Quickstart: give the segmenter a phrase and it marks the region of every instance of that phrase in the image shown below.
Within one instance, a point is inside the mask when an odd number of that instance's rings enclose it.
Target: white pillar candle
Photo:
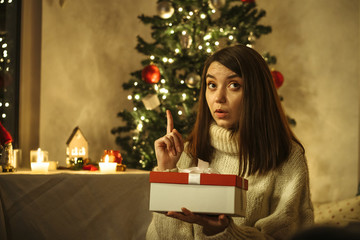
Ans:
[[[43,172],[48,172],[49,166],[49,162],[33,162],[32,161],[31,166],[32,171]]]
[[[104,161],[105,162],[99,162],[99,164],[100,172],[105,173],[115,173],[116,171],[117,163],[115,162],[109,162],[109,155],[106,155]]]
[[[43,172],[47,172],[49,168],[48,155],[49,154],[45,151],[43,151],[39,148],[38,147],[37,151],[30,151],[31,167],[32,171]]]

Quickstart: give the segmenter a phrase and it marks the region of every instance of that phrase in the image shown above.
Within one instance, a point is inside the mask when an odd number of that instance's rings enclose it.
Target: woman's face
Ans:
[[[238,75],[223,65],[216,61],[211,63],[207,71],[206,76],[206,100],[210,110],[212,116],[215,121],[219,126],[229,129],[234,128],[238,122],[240,118],[240,108],[243,95],[243,79]]]

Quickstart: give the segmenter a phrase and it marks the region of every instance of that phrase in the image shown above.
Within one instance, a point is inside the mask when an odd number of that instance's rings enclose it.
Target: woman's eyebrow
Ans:
[[[234,74],[229,76],[226,78],[232,79],[230,78],[235,78],[240,77],[238,74]]]
[[[240,77],[238,74],[234,74],[229,76],[226,78],[232,79],[230,78],[235,78]],[[211,78],[215,79],[215,76],[211,75],[212,74],[208,74],[207,73],[206,78]]]
[[[210,74],[206,74],[206,78],[211,78],[215,79],[215,77],[214,76]]]

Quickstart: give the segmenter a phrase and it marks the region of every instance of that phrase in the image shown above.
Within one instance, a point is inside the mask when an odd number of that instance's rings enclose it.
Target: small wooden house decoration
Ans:
[[[66,151],[67,159],[67,164],[69,164],[69,161],[72,160],[82,158],[83,160],[88,159],[88,143],[86,139],[78,126],[73,131],[66,143],[67,145]]]

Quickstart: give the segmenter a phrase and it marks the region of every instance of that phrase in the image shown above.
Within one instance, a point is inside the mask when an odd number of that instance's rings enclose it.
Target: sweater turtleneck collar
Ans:
[[[230,154],[238,154],[239,152],[239,148],[237,139],[235,139],[235,135],[232,134],[232,131],[225,128],[219,126],[215,123],[213,122],[210,126],[210,131],[209,129],[210,137],[210,142],[211,146],[215,148],[216,150],[224,152]]]

